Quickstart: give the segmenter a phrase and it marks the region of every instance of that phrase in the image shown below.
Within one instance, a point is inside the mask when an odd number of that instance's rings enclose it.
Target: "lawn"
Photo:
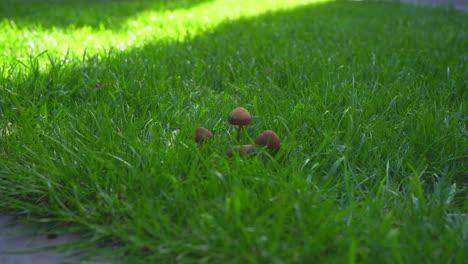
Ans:
[[[286,0],[197,0],[45,1],[19,2],[0,1],[0,214],[14,214],[29,222],[51,223],[54,233],[80,232],[84,239],[61,249],[78,248],[133,263],[465,263],[468,240],[468,131],[468,15],[453,9],[437,9],[377,1],[366,2]],[[283,141],[277,154],[261,147],[253,155],[226,157],[226,151],[236,144],[237,128],[227,122],[229,112],[240,105],[254,116],[251,125],[243,127],[241,144],[251,144],[263,130],[274,130]],[[196,127],[207,127],[215,136],[200,147],[194,140]]]

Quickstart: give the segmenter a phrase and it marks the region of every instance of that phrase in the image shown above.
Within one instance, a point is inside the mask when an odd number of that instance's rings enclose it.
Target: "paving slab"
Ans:
[[[17,223],[16,218],[12,216],[0,216],[0,264],[52,264],[78,262],[82,254],[78,251],[57,252],[55,249],[39,249],[46,247],[60,245],[73,242],[80,239],[79,234],[63,234],[57,235],[45,234],[46,228],[42,226],[33,226]],[[87,263],[105,263],[103,262],[96,262],[92,261]]]
[[[456,8],[463,11],[468,12],[468,0],[386,0],[389,1],[395,1],[404,3],[417,4],[431,6],[433,7],[444,6]]]

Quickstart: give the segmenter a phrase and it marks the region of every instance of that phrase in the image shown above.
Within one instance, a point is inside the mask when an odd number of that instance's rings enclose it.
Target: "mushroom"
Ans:
[[[250,124],[252,119],[250,113],[245,108],[241,107],[238,107],[231,111],[231,112],[228,117],[228,122],[234,125],[238,125],[239,127],[238,128],[237,141],[240,145],[240,135],[242,127],[243,126],[248,125]]]
[[[256,144],[260,146],[267,146],[267,148],[273,150],[277,150],[280,148],[280,144],[281,142],[279,136],[274,132],[270,130],[267,130],[258,135],[255,141]]]
[[[212,138],[213,136],[212,132],[211,132],[207,129],[203,127],[198,127],[197,129],[196,127],[195,137],[195,141],[201,145],[202,145],[205,140],[209,138]]]
[[[251,144],[247,145],[234,146],[231,150],[230,148],[226,153],[226,155],[230,158],[234,156],[234,153],[238,153],[241,156],[247,155],[253,153],[256,149],[255,145]]]

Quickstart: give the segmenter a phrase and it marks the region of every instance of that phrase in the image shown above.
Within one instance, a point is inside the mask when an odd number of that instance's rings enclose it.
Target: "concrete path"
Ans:
[[[400,0],[400,2],[415,4],[429,5],[434,7],[439,6],[449,6],[468,12],[468,0]],[[397,0],[389,0],[392,1],[399,1]]]
[[[16,223],[14,217],[10,216],[0,216],[0,264],[54,264],[66,261],[77,260],[80,256],[75,252],[60,253],[51,249],[36,251],[32,251],[29,249],[58,245],[75,241],[79,239],[78,234],[71,234],[51,235],[43,234],[44,228],[34,227]]]
[[[16,218],[12,216],[0,216],[0,264],[56,264],[60,263],[103,264],[118,263],[114,261],[94,260],[82,260],[84,254],[78,250],[74,250],[65,252],[58,252],[52,248],[48,249],[44,249],[44,247],[51,247],[74,242],[80,239],[79,234],[45,234],[48,229],[47,225],[35,226],[31,226],[17,223]]]
[[[115,264],[120,262],[99,259],[83,260],[84,254],[78,250],[74,250],[65,252],[59,252],[53,249],[44,249],[44,247],[51,247],[74,242],[80,239],[79,234],[45,234],[48,229],[47,225],[33,226],[17,223],[16,218],[12,216],[0,216],[0,264],[56,264],[60,263],[91,264]]]

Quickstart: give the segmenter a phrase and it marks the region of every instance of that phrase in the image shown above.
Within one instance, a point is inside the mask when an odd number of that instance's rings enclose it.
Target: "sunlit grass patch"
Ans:
[[[113,2],[101,1],[92,2],[71,0],[66,2],[54,1],[45,1],[45,6],[41,6],[41,2],[31,2],[22,7],[29,11],[21,14],[22,9],[11,8],[12,3],[3,3],[5,17],[0,22],[0,54],[5,62],[13,60],[27,61],[28,57],[37,55],[45,51],[55,57],[79,58],[84,52],[91,54],[108,51],[112,49],[123,50],[130,48],[137,48],[148,43],[152,43],[164,41],[182,41],[188,37],[194,37],[216,27],[219,23],[259,15],[266,12],[275,11],[307,4],[325,2],[325,0],[307,0],[239,1],[230,0],[202,1],[166,1],[151,1],[147,0],[129,1],[117,1]],[[42,17],[41,8],[46,8],[46,14],[56,14],[51,19],[55,24]],[[22,15],[12,14],[8,12],[17,12]],[[38,16],[42,19],[33,19]],[[61,19],[67,22],[62,24]],[[127,9],[135,11],[130,13]]]

